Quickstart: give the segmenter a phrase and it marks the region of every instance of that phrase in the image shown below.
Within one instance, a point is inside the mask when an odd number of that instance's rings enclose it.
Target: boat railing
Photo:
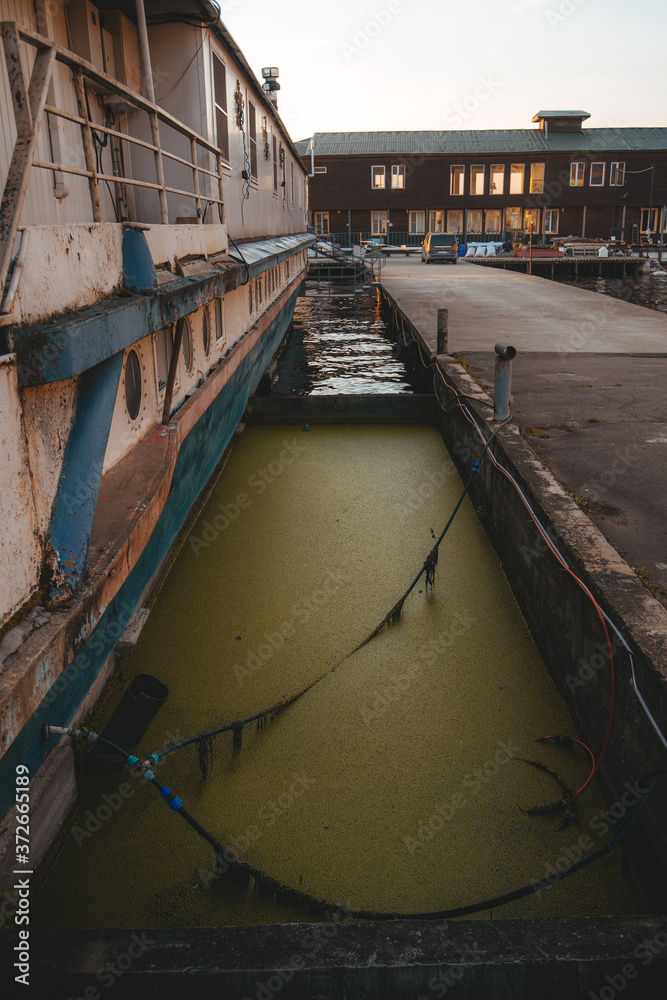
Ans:
[[[155,190],[159,199],[159,217],[162,224],[169,224],[168,193],[194,200],[196,222],[202,223],[202,202],[218,206],[220,221],[224,223],[224,203],[222,178],[223,154],[218,147],[161,108],[99,70],[74,53],[16,22],[2,21],[0,25],[17,135],[0,206],[0,290],[4,287],[32,167],[87,178],[93,219],[95,223],[104,222],[100,192],[100,184],[123,186]],[[68,156],[80,165],[40,160],[36,157],[38,135],[48,115],[71,123],[80,128],[82,157]],[[96,158],[94,133],[100,133],[120,143],[128,143],[153,155],[154,179],[146,180],[120,170],[121,158],[113,162],[111,174],[104,172]],[[122,104],[124,114],[142,113],[148,116],[151,141],[90,120],[88,87]],[[47,103],[56,62],[71,69],[78,115]],[[189,142],[189,159],[166,149],[160,136],[160,126],[176,131]],[[165,179],[165,159],[180,165],[186,177],[191,173],[191,185],[183,187],[170,186]],[[31,77],[27,80],[22,65],[27,47],[36,50]],[[203,162],[210,165],[212,156],[215,170],[198,162],[203,150]],[[202,191],[200,181],[202,174],[205,181],[209,190]],[[116,205],[114,201],[114,221],[118,221]],[[134,218],[139,223],[150,220]]]

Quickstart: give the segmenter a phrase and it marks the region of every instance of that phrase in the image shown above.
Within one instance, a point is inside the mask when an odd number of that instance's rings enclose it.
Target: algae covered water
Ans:
[[[442,545],[433,592],[416,587],[399,620],[352,656],[351,652],[387,613],[419,569],[461,492],[461,484],[435,427],[316,427],[307,432],[293,427],[246,428],[161,586],[137,646],[122,666],[97,726],[102,727],[132,675],[149,671],[169,686],[170,695],[141,745],[142,756],[191,736],[268,708],[323,676],[306,694],[258,731],[246,726],[238,751],[228,733],[214,740],[205,780],[194,745],[165,758],[155,771],[200,822],[245,860],[283,884],[345,907],[409,913],[467,905],[523,886],[601,846],[606,807],[595,787],[580,800],[578,824],[559,831],[554,817],[527,815],[525,809],[557,800],[560,793],[552,778],[524,761],[541,761],[556,768],[573,788],[589,773],[586,755],[533,742],[537,737],[574,730],[472,508],[466,500]],[[33,889],[33,917],[38,926],[120,928],[250,924],[313,920],[307,908],[216,875],[212,850],[146,784],[128,775],[89,776],[79,764],[79,803]],[[632,913],[646,910],[623,877],[616,854],[539,893],[493,912],[494,916]]]

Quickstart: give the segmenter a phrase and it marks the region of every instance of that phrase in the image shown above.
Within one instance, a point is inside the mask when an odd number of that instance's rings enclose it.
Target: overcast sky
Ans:
[[[665,74],[667,0],[382,0],[219,0],[222,18],[259,78],[263,66],[274,65],[280,68],[279,110],[294,140],[309,137],[313,132],[378,130],[528,128],[535,112],[544,109],[582,109],[591,113],[588,127],[667,125]]]

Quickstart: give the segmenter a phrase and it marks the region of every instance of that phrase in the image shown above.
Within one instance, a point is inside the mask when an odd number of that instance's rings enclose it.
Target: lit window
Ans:
[[[583,186],[584,182],[585,168],[585,162],[581,161],[582,162],[572,162],[570,166],[570,186]]]
[[[504,192],[504,184],[505,168],[504,164],[492,164],[490,170],[490,195],[502,195]]]
[[[464,195],[464,181],[465,167],[461,165],[456,165],[450,167],[450,195]]]
[[[315,212],[315,232],[318,234],[329,234],[329,212]]]
[[[494,209],[485,211],[485,232],[490,233],[499,234],[502,230],[502,209]]]
[[[467,230],[468,234],[481,234],[482,230],[482,210],[468,210],[467,221]]]
[[[213,59],[214,89],[216,133],[217,144],[226,160],[229,160],[228,116],[227,109],[226,70],[224,63],[214,54]]]
[[[425,211],[409,211],[409,230],[410,234],[423,234],[425,231],[424,227],[425,225]]]
[[[522,207],[512,207],[506,209],[506,229],[511,230],[517,230],[521,229],[522,213]]]
[[[532,163],[530,170],[530,181],[529,194],[542,193],[544,189],[544,181],[545,163]]]
[[[624,184],[625,162],[612,162],[610,166],[610,186],[620,186]]]
[[[372,189],[385,189],[385,166],[372,166],[371,170],[372,172]]]
[[[603,186],[605,177],[605,162],[596,162],[591,164],[590,173],[590,186]]]
[[[433,233],[444,232],[444,210],[434,210],[429,212],[429,231]]]
[[[447,214],[447,231],[452,233],[459,234],[463,232],[463,210],[450,210]]]
[[[401,189],[405,188],[405,165],[392,165],[391,170],[391,185],[393,189]]]
[[[510,170],[510,194],[522,194],[524,189],[524,184],[525,164],[512,164]]]
[[[484,180],[485,170],[484,166],[478,165],[471,165],[470,170],[470,195],[484,195]]]
[[[526,209],[524,213],[524,228],[527,232],[531,232],[535,233],[539,232],[540,210],[532,208],[530,209]]]

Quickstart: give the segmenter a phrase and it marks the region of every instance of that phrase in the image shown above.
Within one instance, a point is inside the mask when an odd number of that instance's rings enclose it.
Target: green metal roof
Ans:
[[[358,156],[367,155],[390,156],[406,156],[484,154],[521,154],[532,155],[547,152],[622,152],[667,151],[667,127],[611,127],[605,128],[546,133],[541,129],[411,131],[315,133],[313,137],[315,156]],[[310,155],[310,138],[295,143],[300,156]]]

